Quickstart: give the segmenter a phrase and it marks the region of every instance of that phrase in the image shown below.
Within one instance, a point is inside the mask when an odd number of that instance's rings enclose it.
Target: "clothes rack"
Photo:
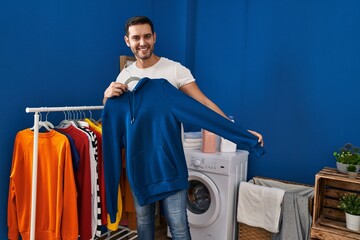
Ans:
[[[30,240],[35,240],[35,233],[36,211],[36,204],[37,182],[38,158],[38,146],[39,124],[39,112],[54,112],[84,110],[102,110],[104,106],[70,106],[68,107],[44,107],[30,108],[28,107],[24,110],[28,113],[34,113],[34,134],[33,153],[32,176],[32,182],[31,203],[30,236]]]

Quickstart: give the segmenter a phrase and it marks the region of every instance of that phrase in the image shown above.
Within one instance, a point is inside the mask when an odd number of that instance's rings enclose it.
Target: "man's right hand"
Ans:
[[[109,98],[113,97],[117,97],[121,95],[128,90],[128,86],[125,84],[124,84],[117,82],[111,82],[111,83],[105,91],[104,94],[103,104],[105,104],[106,100]]]

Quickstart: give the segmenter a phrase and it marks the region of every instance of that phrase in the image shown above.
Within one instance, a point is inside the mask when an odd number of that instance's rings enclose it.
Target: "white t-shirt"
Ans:
[[[124,83],[131,77],[135,77],[140,79],[146,77],[151,79],[155,79],[162,78],[168,80],[174,87],[179,88],[191,82],[195,81],[195,80],[190,71],[190,70],[185,67],[179,63],[168,59],[163,57],[161,57],[159,61],[151,67],[143,69],[137,67],[135,62],[123,69],[118,76],[116,80],[117,82]],[[131,81],[128,85],[130,92],[134,88],[138,81]]]

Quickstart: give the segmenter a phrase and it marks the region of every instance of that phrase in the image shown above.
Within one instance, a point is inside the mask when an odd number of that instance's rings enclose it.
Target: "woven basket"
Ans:
[[[271,240],[271,233],[268,231],[262,228],[255,227],[249,226],[243,223],[239,223],[239,228],[238,239],[245,240]]]
[[[238,240],[271,240],[271,232],[268,231],[262,228],[250,226],[243,223],[238,223]],[[256,178],[260,178],[265,179],[277,181],[284,183],[290,184],[301,185],[309,187],[313,187],[314,186],[294,182],[276,179],[256,176]],[[308,206],[310,215],[312,215],[313,205],[313,197],[310,197]]]

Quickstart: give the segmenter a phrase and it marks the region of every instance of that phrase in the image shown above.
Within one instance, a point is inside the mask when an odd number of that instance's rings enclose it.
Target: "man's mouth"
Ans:
[[[138,50],[141,51],[146,51],[150,48],[146,47],[139,47]]]

